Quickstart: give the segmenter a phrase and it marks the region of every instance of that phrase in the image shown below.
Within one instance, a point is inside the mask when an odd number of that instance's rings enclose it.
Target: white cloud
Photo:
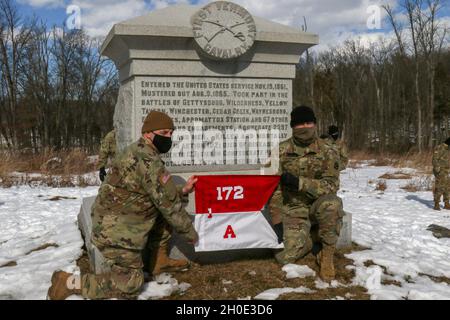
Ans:
[[[371,41],[390,32],[390,24],[383,18],[387,17],[384,10],[380,8],[382,25],[380,30],[368,30],[367,21],[371,14],[367,12],[369,6],[389,3],[393,8],[397,8],[397,0],[341,0],[337,1],[329,0],[232,0],[248,9],[254,15],[301,29],[303,22],[303,15],[307,18],[308,32],[319,34],[321,44],[314,50],[321,50],[340,43],[349,38],[360,37],[365,42]],[[81,19],[82,25],[91,36],[105,36],[114,24],[134,17],[144,15],[151,10],[161,9],[174,4],[189,3],[189,0],[86,0],[65,0],[66,5],[71,4],[79,5],[81,9]],[[61,6],[62,0],[19,0],[34,6]],[[203,5],[213,0],[200,0],[198,4]],[[398,21],[405,21],[405,17],[397,14]],[[449,17],[445,17],[447,22]]]
[[[33,7],[45,7],[43,6],[50,7],[63,7],[64,5],[64,0],[19,0],[18,2],[22,4],[27,4]]]
[[[355,38],[360,37],[362,42],[366,42],[379,36],[383,36],[390,27],[384,20],[386,16],[385,11],[380,6],[384,4],[390,4],[391,7],[396,8],[398,0],[342,0],[338,1],[326,0],[233,0],[233,2],[240,4],[248,10],[254,15],[287,25],[301,29],[304,23],[304,16],[306,19],[308,31],[319,35],[320,45],[315,47],[314,50],[319,51],[343,42],[349,38]],[[377,30],[369,30],[367,26],[367,21],[371,16],[371,12],[368,12],[368,8],[374,5],[379,6],[380,10],[381,29]],[[214,0],[201,0],[202,4],[211,2]]]
[[[236,0],[234,1],[242,5],[255,15],[259,16],[301,29],[305,17],[307,22],[308,32],[319,34],[320,41],[320,45],[316,47],[316,50],[340,43],[350,37],[354,37],[361,35],[366,38],[373,38],[372,33],[379,35],[384,30],[369,30],[367,26],[367,22],[371,15],[368,11],[369,6],[375,5],[380,6],[381,29],[388,27],[383,21],[385,13],[381,5],[389,2],[392,7],[396,7],[396,0],[342,0],[338,1],[322,0],[280,0],[276,1],[270,0]]]
[[[71,4],[78,5],[81,9],[81,22],[82,26],[90,35],[95,37],[100,36],[105,36],[115,23],[145,14],[149,10],[143,0],[98,0],[94,1],[84,0],[74,0]]]

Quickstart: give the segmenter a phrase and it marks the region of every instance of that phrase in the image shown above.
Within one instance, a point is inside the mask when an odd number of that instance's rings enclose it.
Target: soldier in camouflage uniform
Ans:
[[[106,176],[106,167],[108,167],[108,160],[115,158],[116,152],[116,132],[114,128],[113,130],[108,133],[101,142],[99,153],[99,158],[97,168],[98,166],[100,180],[103,182]]]
[[[339,170],[341,171],[346,169],[349,160],[348,155],[348,151],[346,146],[343,140],[339,138],[339,127],[333,125],[328,127],[328,134],[326,138],[330,144],[331,144],[335,146],[338,152],[340,160],[339,165]]]
[[[448,176],[450,172],[449,153],[450,137],[445,142],[437,146],[436,147],[433,154],[432,165],[433,163],[433,173],[435,177],[435,186],[433,194],[434,196],[434,210],[440,210],[440,200],[443,195],[444,203],[444,209],[450,209],[448,189],[450,180]]]
[[[316,120],[314,113],[310,107],[301,106],[294,109],[291,114],[291,126],[293,130],[293,136],[280,144],[279,149],[280,165],[279,172],[281,176],[280,183],[270,202],[273,226],[276,230],[281,222],[283,229],[284,249],[275,253],[276,260],[282,264],[294,263],[311,251],[313,244],[310,232],[312,226],[318,226],[318,239],[322,245],[322,249],[318,256],[321,278],[327,281],[334,279],[335,275],[333,259],[336,245],[342,224],[343,210],[342,201],[336,194],[339,188],[339,156],[333,146],[328,142],[317,137],[315,124]]]
[[[110,270],[107,274],[81,274],[81,289],[68,288],[67,283],[73,278],[71,274],[59,271],[52,276],[52,285],[48,293],[49,299],[63,299],[72,294],[77,293],[91,299],[101,299],[115,297],[137,297],[144,282],[142,252],[147,245],[149,232],[160,234],[158,238],[171,235],[167,231],[167,223],[194,245],[198,240],[198,236],[184,207],[182,201],[193,189],[197,178],[191,177],[184,187],[177,187],[158,154],[170,151],[171,143],[171,136],[174,128],[172,119],[162,112],[151,111],[145,120],[142,129],[142,137],[114,158],[110,173],[101,187],[92,209],[92,232],[91,241],[101,252]],[[157,257],[153,260],[157,264],[167,263],[167,253],[155,249]]]

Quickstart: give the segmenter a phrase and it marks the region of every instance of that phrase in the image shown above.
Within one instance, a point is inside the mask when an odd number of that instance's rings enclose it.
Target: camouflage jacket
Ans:
[[[348,151],[344,141],[342,139],[338,139],[336,142],[332,137],[329,137],[325,139],[335,147],[339,155],[340,160],[339,163],[339,169],[340,171],[345,170],[348,164],[349,159],[348,156]]]
[[[140,250],[144,248],[148,234],[155,224],[156,218],[160,215],[179,233],[189,240],[193,240],[196,234],[189,216],[184,207],[183,201],[182,188],[175,185],[172,177],[165,168],[164,164],[155,148],[147,143],[141,137],[137,142],[133,143],[115,157],[111,169],[100,189],[92,210],[93,229],[92,238],[94,244],[98,243],[108,246],[113,246],[122,248]]]
[[[281,220],[281,214],[287,206],[292,207],[310,207],[315,200],[324,195],[336,193],[339,188],[339,156],[335,147],[326,140],[318,139],[307,147],[302,147],[294,144],[292,137],[280,144],[279,149],[280,165],[278,175],[284,172],[288,172],[299,178],[299,190],[291,190],[283,188],[280,184],[271,199],[270,207],[274,225]]]
[[[116,144],[115,129],[114,129],[108,133],[101,142],[101,144],[99,152],[99,158],[97,168],[99,169],[103,167],[107,168],[108,164],[108,159],[112,159],[111,160],[115,157],[116,153]]]
[[[447,144],[443,143],[439,145],[434,149],[434,151],[432,161],[433,169],[433,173],[436,175],[440,173],[444,173],[448,174],[448,172],[450,167],[449,158],[449,147]]]

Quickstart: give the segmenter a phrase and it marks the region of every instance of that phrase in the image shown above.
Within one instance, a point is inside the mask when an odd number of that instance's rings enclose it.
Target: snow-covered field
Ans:
[[[450,299],[450,286],[445,283],[438,283],[431,280],[427,275],[450,278],[450,238],[436,239],[431,232],[426,230],[431,223],[450,228],[450,211],[446,210],[436,211],[432,209],[434,203],[432,192],[407,192],[399,188],[407,184],[408,180],[386,180],[387,188],[384,192],[374,191],[376,185],[368,183],[369,179],[376,181],[379,176],[387,172],[395,172],[399,170],[387,167],[366,167],[358,169],[347,169],[342,176],[342,185],[340,195],[343,199],[345,209],[353,214],[353,232],[352,237],[355,242],[372,249],[353,253],[347,256],[355,261],[356,271],[355,283],[367,287],[373,299]],[[393,285],[380,285],[380,279],[400,281],[401,287]],[[372,260],[376,265],[364,267],[364,261]],[[379,266],[386,267],[386,274]]]
[[[434,211],[431,191],[410,193],[400,189],[408,180],[387,180],[387,189],[383,192],[375,190],[375,184],[379,176],[387,172],[395,172],[399,170],[388,167],[367,167],[348,169],[342,173],[340,195],[343,199],[345,210],[353,213],[353,241],[371,249],[352,253],[347,256],[355,261],[354,266],[356,274],[353,284],[365,286],[373,299],[450,299],[450,285],[429,277],[443,277],[450,278],[450,239],[436,239],[427,228],[429,224],[436,224],[450,228],[450,211]],[[8,189],[0,188],[0,266],[7,264],[12,266],[0,267],[0,299],[45,299],[51,276],[54,270],[61,269],[71,272],[77,271],[75,260],[81,255],[82,240],[76,225],[76,217],[79,211],[82,197],[95,195],[99,187],[77,188],[57,188],[19,186]],[[147,284],[140,298],[145,299],[162,297],[175,291],[188,290],[190,284],[180,283],[166,275],[157,281]],[[275,288],[271,292],[261,293],[258,298],[275,298],[282,292],[308,292],[307,288]],[[293,277],[297,273],[302,274],[306,271],[295,266],[286,271],[288,276]],[[56,201],[48,201],[54,196],[74,197],[77,199],[63,199]],[[382,285],[387,282],[395,282],[400,285]],[[34,251],[46,244],[47,248]]]

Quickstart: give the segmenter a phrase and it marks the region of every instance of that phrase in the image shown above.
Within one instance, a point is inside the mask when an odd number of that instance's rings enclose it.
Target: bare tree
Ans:
[[[17,113],[19,90],[19,79],[20,75],[19,70],[20,63],[24,56],[24,48],[31,39],[32,22],[27,25],[22,23],[21,19],[16,7],[13,5],[11,0],[0,0],[0,49],[2,76],[2,82],[4,82],[5,96],[1,109],[2,117],[2,133],[9,147],[17,146]]]

